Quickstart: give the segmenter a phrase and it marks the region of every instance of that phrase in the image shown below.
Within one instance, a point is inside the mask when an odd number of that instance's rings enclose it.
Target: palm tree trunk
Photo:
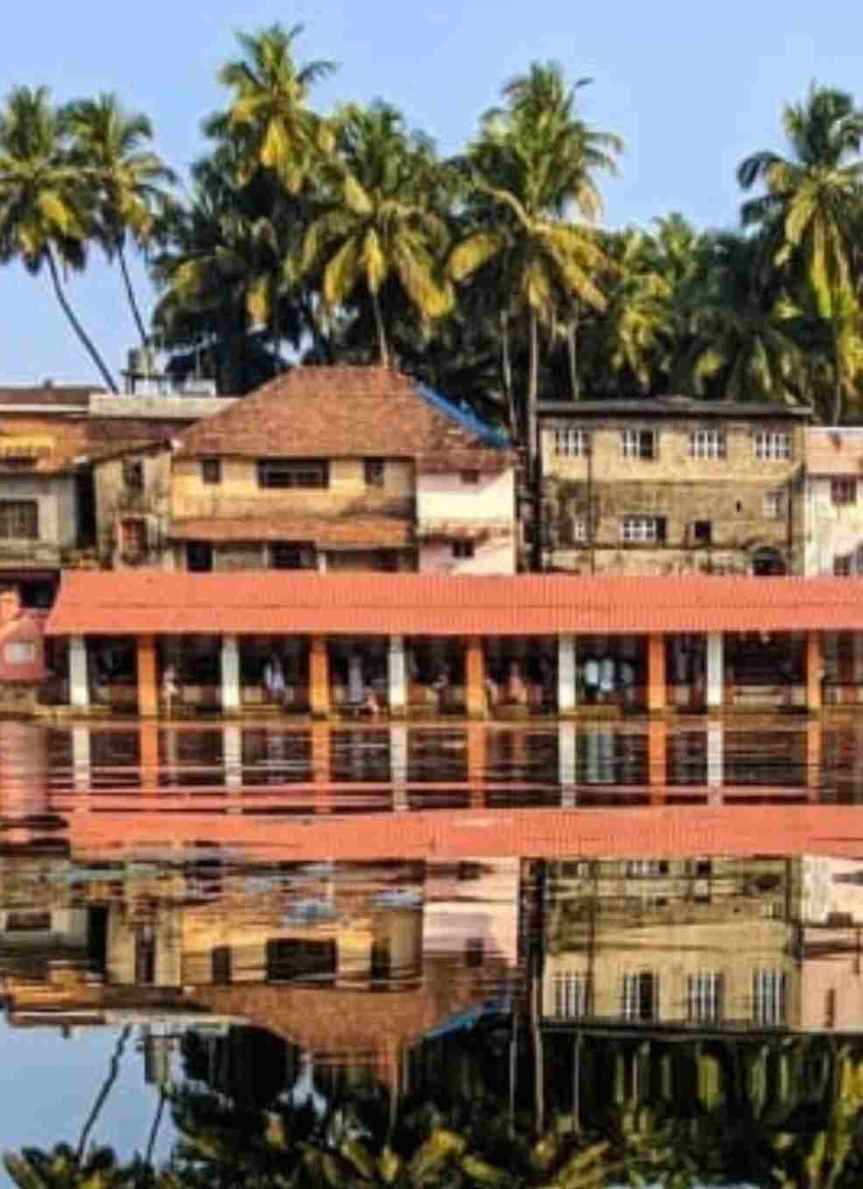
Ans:
[[[834,317],[833,326],[834,383],[832,419],[831,424],[837,427],[841,420],[843,404],[843,390],[841,360],[841,352],[839,342],[839,332]]]
[[[56,297],[73,329],[112,393],[117,394],[118,390],[117,384],[101,356],[72,309],[65,294],[60,278],[53,251],[49,246],[46,256]]]
[[[508,314],[504,311],[500,312],[501,352],[501,376],[506,402],[510,433],[514,436],[517,432],[513,394],[511,354],[510,353],[509,324]]]
[[[87,1141],[119,1073],[120,1060],[131,1032],[131,1025],[126,1025],[120,1034],[115,1045],[115,1049],[110,1062],[108,1074],[103,1084],[82,1130],[77,1151],[78,1161],[82,1159],[85,1152]]]
[[[160,1091],[158,1104],[149,1135],[144,1159],[149,1174],[152,1175],[152,1164],[155,1145],[163,1114],[166,1100],[166,1095],[163,1088]]]
[[[572,316],[567,326],[567,346],[569,377],[572,400],[576,401],[580,400],[580,387],[577,363],[577,336],[579,325],[579,313],[577,303],[573,303]]]
[[[539,346],[538,318],[535,311],[531,310],[529,316],[529,361],[526,411],[527,480],[533,525],[531,553],[531,570],[541,570],[543,528],[540,483],[537,404],[538,400]]]
[[[138,331],[142,345],[146,349],[149,344],[149,339],[131,281],[125,257],[125,252],[122,243],[117,243],[117,255],[126,291],[127,297]]]
[[[380,364],[384,367],[389,367],[389,353],[379,298],[378,294],[376,290],[370,290],[377,335]]]

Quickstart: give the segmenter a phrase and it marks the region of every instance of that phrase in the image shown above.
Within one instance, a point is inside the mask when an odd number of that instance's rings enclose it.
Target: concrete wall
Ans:
[[[516,567],[515,495],[515,473],[512,468],[501,473],[489,475],[481,474],[478,483],[465,482],[460,473],[419,475],[417,481],[417,520],[420,539],[426,539],[420,550],[419,567],[421,571],[435,571],[460,574],[512,574]],[[454,557],[452,541],[446,538],[447,527],[454,529],[488,530],[488,537],[476,539],[473,558]],[[431,531],[441,535],[427,536]]]
[[[386,461],[383,487],[366,486],[363,459],[335,459],[330,461],[330,483],[327,489],[275,489],[258,487],[256,460],[222,458],[222,483],[213,485],[203,484],[200,460],[174,458],[171,481],[171,513],[173,518],[269,516],[273,514],[327,516],[361,512],[370,513],[380,512],[412,514],[414,495],[413,463],[404,460]]]
[[[580,573],[595,572],[668,573],[699,571],[750,573],[754,552],[767,546],[782,555],[791,572],[802,572],[803,481],[804,431],[797,423],[783,421],[703,422],[689,418],[662,420],[611,419],[598,424],[576,418],[543,422],[541,438],[547,517],[557,539],[551,558],[556,567]],[[621,542],[621,520],[628,515],[662,516],[666,519],[666,543],[640,546]],[[592,458],[559,457],[554,450],[554,431],[557,426],[588,429],[592,435]],[[693,429],[724,429],[726,440],[726,458],[713,460],[691,458],[688,438]],[[624,429],[654,429],[658,436],[658,456],[653,460],[623,458],[621,436]],[[792,459],[763,461],[755,457],[754,434],[761,431],[790,433],[792,440]],[[709,548],[695,541],[691,526],[696,521],[709,521],[713,531]],[[578,518],[593,528],[593,549],[575,538],[572,522]],[[771,492],[783,492],[785,507],[778,516],[767,515],[766,498]]]
[[[161,558],[169,508],[170,482],[170,451],[143,452],[110,459],[94,465],[94,481],[98,546],[101,558],[119,569],[127,563],[121,551],[120,522],[124,519],[143,519],[147,522],[149,547],[143,562],[154,564]],[[128,490],[124,482],[124,461],[134,458],[140,459],[143,469],[143,490],[139,492]]]
[[[35,564],[56,564],[61,550],[76,548],[78,534],[76,484],[74,474],[51,475],[19,475],[4,473],[0,476],[0,500],[36,500],[39,507],[39,541],[0,541],[0,565],[4,561],[29,561]]]
[[[858,480],[857,500],[851,504],[834,506],[831,496],[831,478],[809,475],[806,481],[805,504],[804,556],[805,574],[810,575],[833,575],[834,559],[856,553],[863,544],[863,484]],[[852,563],[852,572],[863,572],[863,555]]]

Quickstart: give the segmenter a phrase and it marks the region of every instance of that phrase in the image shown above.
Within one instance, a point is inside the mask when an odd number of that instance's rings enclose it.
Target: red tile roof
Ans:
[[[134,573],[66,572],[47,630],[50,635],[146,633],[333,634],[477,635],[602,634],[732,631],[863,630],[863,579],[819,578],[656,577],[529,575],[502,577],[366,573],[324,575],[265,571],[197,575],[143,569]]]
[[[384,516],[354,516],[339,519],[320,517],[216,518],[176,520],[170,525],[169,534],[170,539],[219,542],[308,542],[320,545],[340,545],[351,548],[380,547],[405,548],[412,544],[412,527],[410,521]]]
[[[512,456],[508,450],[491,448],[422,397],[408,377],[384,367],[298,367],[268,383],[243,400],[178,434],[179,456],[196,457],[216,456],[305,458],[316,457],[399,457],[419,460],[423,470],[479,470],[497,472],[512,464]]]
[[[11,406],[42,406],[46,408],[67,408],[86,411],[91,394],[104,391],[93,386],[77,385],[42,385],[40,386],[28,386],[0,387],[0,405]]]
[[[863,429],[818,429],[808,429],[806,436],[806,468],[811,475],[833,476],[850,476],[863,474]]]

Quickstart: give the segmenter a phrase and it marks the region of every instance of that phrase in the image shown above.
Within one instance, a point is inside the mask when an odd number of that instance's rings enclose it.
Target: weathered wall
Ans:
[[[94,465],[94,486],[98,543],[100,556],[117,568],[122,568],[125,560],[122,555],[119,522],[125,518],[145,518],[148,526],[148,551],[143,561],[152,564],[160,559],[167,522],[170,486],[170,452],[166,450],[125,456],[141,460],[144,478],[143,488],[140,492],[127,489],[124,482],[124,457],[113,458]]]
[[[515,477],[513,468],[498,474],[480,475],[478,483],[465,482],[461,474],[421,474],[417,480],[417,521],[420,537],[435,530],[442,535],[427,539],[420,551],[420,570],[462,574],[512,574],[516,567],[515,505]],[[489,537],[477,539],[473,558],[459,558],[454,556],[451,542],[446,539],[447,528],[457,530],[469,526],[475,529],[485,526],[489,531]]]
[[[804,548],[805,558],[805,574],[810,575],[833,575],[835,559],[854,554],[863,546],[863,486],[858,480],[857,498],[852,504],[836,505],[832,502],[830,477],[808,476],[806,483]],[[863,556],[855,562],[858,570],[863,568]]]
[[[25,560],[37,564],[58,564],[60,551],[74,548],[77,542],[77,509],[75,479],[72,474],[46,475],[19,475],[7,473],[0,474],[0,500],[36,500],[39,507],[39,541],[0,541],[0,564]]]
[[[691,419],[637,423],[631,419],[612,419],[599,425],[583,424],[592,434],[591,458],[570,458],[554,453],[554,423],[543,427],[542,443],[547,521],[552,533],[552,565],[579,573],[597,572],[666,573],[694,571],[751,572],[753,553],[767,547],[779,552],[791,572],[802,572],[803,484],[803,429],[787,422],[705,424]],[[660,516],[666,518],[666,540],[655,545],[622,543],[621,520],[628,515]],[[700,428],[723,428],[726,436],[725,459],[694,459],[689,455],[689,433]],[[623,429],[655,429],[658,434],[658,456],[653,460],[623,458],[621,443]],[[788,432],[792,438],[792,459],[762,461],[755,457],[753,435],[762,431]],[[712,542],[709,547],[697,543],[692,527],[695,521],[710,521]],[[593,548],[576,539],[574,524],[580,519],[593,532]],[[783,505],[778,515],[769,514],[767,496],[781,493]],[[562,423],[574,427],[578,421]]]

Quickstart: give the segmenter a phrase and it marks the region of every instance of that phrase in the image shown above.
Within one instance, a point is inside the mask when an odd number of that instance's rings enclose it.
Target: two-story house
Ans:
[[[515,569],[514,457],[502,435],[405,376],[381,367],[310,367],[291,370],[229,408],[177,434],[169,450],[126,453],[113,464],[122,468],[127,503],[137,497],[143,516],[153,517],[146,531],[161,542],[161,562],[165,567],[193,571],[253,569],[396,570],[432,569],[444,572],[511,573]],[[119,561],[129,560],[133,549],[124,549]]]
[[[807,411],[774,405],[705,401],[673,396],[663,398],[609,402],[550,402],[540,405],[545,568],[580,573],[674,574],[678,573],[759,574],[802,573],[803,478]]]
[[[804,529],[804,563],[806,575],[826,575],[849,576],[863,574],[863,428],[855,427],[813,428],[806,430],[805,524]]]

